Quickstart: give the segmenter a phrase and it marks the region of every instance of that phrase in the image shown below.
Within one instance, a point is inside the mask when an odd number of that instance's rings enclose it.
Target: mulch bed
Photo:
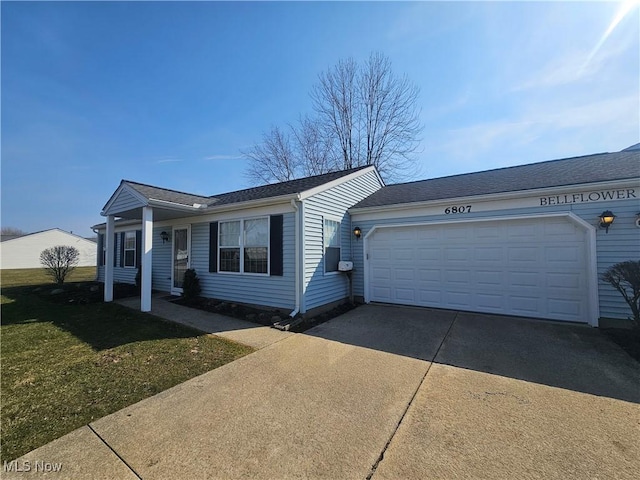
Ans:
[[[288,312],[277,309],[263,309],[217,299],[199,297],[192,300],[187,300],[180,298],[172,301],[173,303],[214,313],[218,313],[224,315],[249,321],[262,325],[271,326],[275,323],[288,318]],[[357,305],[352,305],[348,303],[344,303],[330,310],[309,318],[302,318],[300,322],[293,326],[289,331],[300,333],[353,309]]]
[[[602,328],[601,331],[628,353],[632,357],[640,363],[640,329],[638,328],[631,329],[609,328]]]

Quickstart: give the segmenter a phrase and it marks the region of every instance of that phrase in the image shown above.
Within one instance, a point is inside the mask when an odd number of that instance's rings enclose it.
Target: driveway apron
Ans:
[[[303,334],[291,335],[256,352],[92,423],[89,427],[100,441],[124,462],[133,474],[144,479],[207,478],[262,478],[277,479],[300,478],[366,478],[395,431],[424,377],[453,320],[455,313],[385,307],[364,306]],[[85,471],[84,478],[94,478],[91,454],[80,454],[83,446],[77,444],[78,454],[63,459],[74,464],[74,473]],[[23,458],[32,460],[41,457],[42,450],[38,449]],[[62,461],[50,450],[46,450],[49,461]]]
[[[482,478],[493,479],[532,478],[559,479],[612,478],[619,479],[636,479],[640,467],[640,365],[596,330],[588,327],[464,313],[459,315],[375,473],[373,479]]]

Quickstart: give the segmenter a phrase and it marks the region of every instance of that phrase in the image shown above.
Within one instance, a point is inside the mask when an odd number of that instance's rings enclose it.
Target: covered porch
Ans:
[[[154,223],[182,219],[204,213],[208,205],[208,198],[158,188],[123,180],[100,213],[106,218],[104,241],[104,302],[113,302],[113,293],[115,262],[116,219],[133,221],[138,220],[141,226],[140,245],[140,251],[137,255],[139,260],[141,293],[140,306],[141,311],[146,312],[151,311],[152,296],[153,244]],[[168,238],[162,238],[163,243]],[[188,237],[183,240],[188,242]]]

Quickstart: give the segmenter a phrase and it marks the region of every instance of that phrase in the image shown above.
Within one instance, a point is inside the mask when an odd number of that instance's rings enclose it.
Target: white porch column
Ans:
[[[142,208],[142,250],[141,261],[142,265],[141,272],[141,311],[146,312],[151,311],[152,271],[152,252],[153,230],[153,209],[147,206]]]
[[[112,215],[107,216],[105,239],[105,246],[106,252],[104,270],[105,268],[104,283],[104,301],[109,302],[113,301],[114,254],[114,216]]]

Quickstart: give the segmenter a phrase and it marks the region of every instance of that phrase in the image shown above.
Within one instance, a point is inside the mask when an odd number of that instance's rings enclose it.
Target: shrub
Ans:
[[[42,251],[40,255],[40,261],[45,269],[47,274],[51,276],[58,285],[63,284],[66,277],[75,267],[79,262],[79,252],[75,247],[69,246],[55,246]]]
[[[636,328],[640,328],[640,261],[624,261],[616,264],[608,268],[602,276],[603,280],[609,283],[620,292],[623,297],[630,307],[633,315],[633,319]]]
[[[183,296],[185,300],[192,300],[196,298],[200,295],[201,291],[200,281],[195,270],[193,269],[187,269],[184,274],[183,287]]]

